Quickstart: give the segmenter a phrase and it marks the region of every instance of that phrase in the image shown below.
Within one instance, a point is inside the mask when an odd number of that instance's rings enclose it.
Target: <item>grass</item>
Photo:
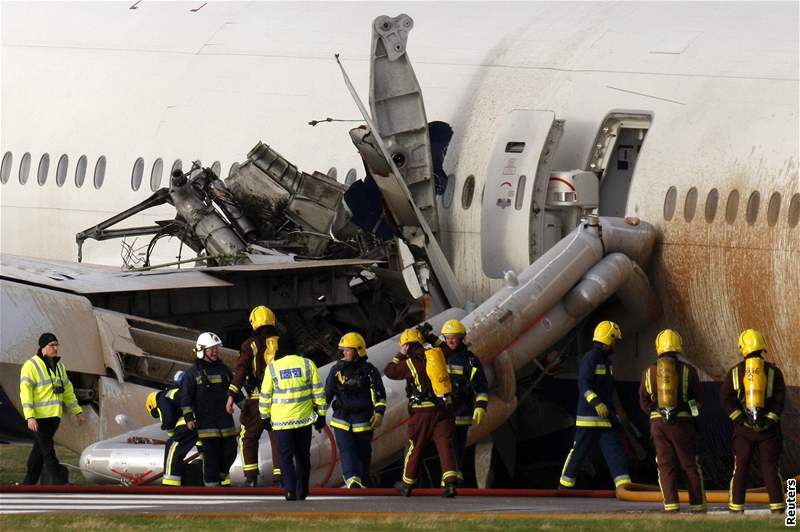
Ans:
[[[588,531],[603,529],[624,530],[671,531],[696,530],[700,531],[723,530],[727,532],[758,530],[780,530],[784,528],[782,519],[775,516],[739,516],[717,515],[695,516],[685,515],[671,516],[649,513],[627,514],[575,514],[569,515],[545,514],[533,515],[505,514],[501,515],[455,514],[365,514],[357,516],[345,514],[291,514],[209,515],[195,514],[145,515],[97,514],[86,516],[77,514],[45,515],[0,515],[0,529],[7,530],[143,530],[151,531],[185,529],[195,531],[264,531],[327,530],[352,532],[359,531],[429,530],[444,531],[500,530],[507,531],[525,530]]]
[[[0,484],[11,484],[22,481],[25,476],[27,459],[31,449],[31,444],[0,444]],[[56,454],[60,461],[65,464],[72,465],[77,467],[79,459],[79,455],[63,447],[56,446]],[[74,484],[83,485],[88,484],[81,473],[72,467],[68,467],[70,482]]]

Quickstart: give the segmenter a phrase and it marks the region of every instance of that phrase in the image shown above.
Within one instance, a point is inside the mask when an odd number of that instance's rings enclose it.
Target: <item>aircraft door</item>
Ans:
[[[553,111],[520,109],[511,111],[500,124],[486,173],[486,180],[481,209],[481,255],[483,271],[489,278],[502,278],[508,269],[519,273],[545,251],[543,247],[545,237],[544,208],[552,158],[563,130],[563,121],[556,120]]]

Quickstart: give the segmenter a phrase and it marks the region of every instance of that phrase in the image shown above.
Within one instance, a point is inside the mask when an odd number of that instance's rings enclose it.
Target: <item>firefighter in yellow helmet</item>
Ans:
[[[280,487],[281,478],[280,459],[278,439],[271,426],[264,424],[259,413],[259,400],[260,386],[266,368],[274,359],[279,347],[279,338],[276,317],[272,310],[265,306],[257,306],[251,310],[249,319],[253,332],[242,344],[228,391],[228,407],[231,412],[237,394],[242,393],[245,398],[241,405],[240,424],[240,443],[242,458],[242,466],[246,484],[256,488],[260,472],[258,458],[259,440],[263,430],[267,430],[270,441],[272,458],[272,484]]]
[[[780,417],[783,410],[786,390],[782,372],[777,366],[765,360],[764,355],[767,351],[767,341],[758,330],[748,329],[739,334],[739,350],[744,360],[732,368],[723,380],[721,390],[721,401],[723,409],[734,423],[734,430],[732,447],[735,459],[734,470],[730,486],[729,510],[736,513],[744,511],[747,478],[752,455],[757,452],[761,460],[761,469],[769,495],[769,508],[774,513],[783,513],[785,508],[783,487],[778,469],[782,446],[782,436],[780,428]]]
[[[437,395],[437,387],[446,390],[449,380],[442,351],[437,348],[426,350],[423,335],[417,328],[404,330],[400,338],[400,351],[384,369],[384,375],[391,380],[405,380],[410,416],[408,427],[409,434],[405,452],[402,480],[394,486],[404,496],[409,496],[417,481],[417,474],[425,445],[433,438],[437,449],[442,472],[442,481],[445,486],[444,497],[455,497],[458,476],[453,441],[455,430],[453,411],[446,403],[443,390]],[[432,373],[436,382],[430,378]]]
[[[593,348],[584,355],[579,363],[578,380],[579,394],[577,408],[575,437],[573,446],[565,460],[560,480],[559,487],[567,489],[575,487],[578,470],[591,449],[599,445],[613,478],[616,487],[631,482],[626,456],[618,433],[612,425],[613,421],[617,419],[613,403],[614,380],[611,357],[615,343],[623,338],[620,329],[616,323],[609,321],[602,321],[596,326],[593,336]]]
[[[338,346],[341,357],[329,372],[325,385],[326,399],[333,412],[330,425],[333,429],[341,460],[342,474],[347,488],[363,488],[369,479],[372,454],[372,443],[373,431],[381,425],[386,406],[386,394],[379,370],[367,360],[366,340],[358,333],[350,332],[341,337]]]
[[[453,388],[452,396],[456,427],[454,444],[458,469],[459,482],[464,481],[461,469],[469,429],[472,424],[479,424],[485,419],[488,402],[488,384],[480,360],[469,350],[464,341],[467,332],[465,326],[458,320],[448,320],[442,325],[441,333],[445,341],[441,346],[446,355],[448,370]]]
[[[704,512],[706,508],[703,478],[697,451],[697,430],[695,421],[699,415],[701,391],[699,378],[696,369],[677,357],[684,352],[682,339],[678,332],[666,328],[658,334],[655,341],[658,360],[644,371],[639,389],[640,407],[649,416],[651,437],[656,451],[656,461],[665,512],[678,512],[680,506],[678,496],[678,468],[683,471],[688,487],[691,512]]]
[[[34,441],[27,463],[26,475],[23,484],[36,484],[42,476],[42,484],[66,484],[68,480],[68,473],[65,467],[60,464],[55,453],[53,438],[59,426],[64,408],[69,409],[81,426],[85,421],[65,368],[58,355],[59,342],[54,334],[49,332],[41,335],[38,340],[38,352],[23,364],[20,371],[19,392],[24,416]]]

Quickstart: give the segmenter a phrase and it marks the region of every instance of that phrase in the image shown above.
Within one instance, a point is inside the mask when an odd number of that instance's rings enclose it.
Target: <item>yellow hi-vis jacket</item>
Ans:
[[[262,418],[270,418],[273,430],[291,429],[306,426],[316,421],[318,416],[325,417],[327,410],[324,389],[316,366],[311,360],[297,355],[286,355],[267,366],[261,385],[259,409]]]
[[[56,368],[55,373],[48,368],[42,356],[37,354],[23,364],[20,374],[20,398],[25,419],[62,417],[62,404],[75,415],[82,413],[82,409],[78,404],[72,385],[68,378],[64,365],[56,358]],[[56,393],[56,387],[64,388],[62,393]]]

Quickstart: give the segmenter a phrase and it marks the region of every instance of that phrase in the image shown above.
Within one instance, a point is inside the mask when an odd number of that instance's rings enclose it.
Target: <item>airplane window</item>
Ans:
[[[797,226],[800,219],[800,194],[794,194],[790,203],[788,215],[788,222],[790,227],[793,228]]]
[[[337,179],[338,172],[337,168],[334,166],[328,170],[327,175],[329,177],[335,180]]]
[[[96,164],[94,174],[94,185],[95,189],[100,189],[102,186],[104,181],[106,168],[106,156],[100,156]]]
[[[355,168],[352,168],[348,170],[348,171],[345,178],[345,185],[349,187],[357,178],[357,173]]]
[[[29,152],[26,152],[23,156],[21,160],[19,171],[19,181],[21,185],[25,185],[28,179],[29,174],[30,170],[30,162],[31,156]]]
[[[666,221],[671,221],[674,215],[676,206],[677,191],[676,187],[672,186],[668,189],[665,198],[663,212],[663,216]]]
[[[132,172],[131,181],[131,187],[133,191],[137,191],[140,187],[143,178],[144,168],[144,159],[140,157],[136,159]]]
[[[767,216],[767,221],[769,226],[772,227],[776,225],[779,216],[781,200],[781,194],[778,192],[774,192],[770,198],[768,205]]]
[[[475,181],[474,175],[469,175],[465,181],[462,191],[462,196],[461,200],[463,209],[467,210],[471,206],[473,198],[474,193]]]
[[[170,173],[170,178],[176,170],[183,172],[181,159],[176,159],[173,164]]]
[[[160,188],[162,178],[163,170],[163,162],[161,158],[158,158],[154,163],[151,171],[150,184],[150,189],[154,192]]]
[[[77,188],[81,188],[84,182],[87,168],[87,157],[83,154],[78,160],[76,167],[75,176],[75,184]]]
[[[49,154],[45,153],[41,157],[37,172],[37,181],[40,186],[43,186],[46,182],[49,172]]]
[[[719,194],[717,189],[713,188],[709,193],[706,200],[705,211],[705,218],[708,223],[712,223],[715,218],[719,201]]]
[[[211,169],[217,177],[220,177],[221,168],[221,164],[220,161],[215,161],[212,165]]]
[[[737,190],[733,190],[729,194],[726,207],[726,212],[725,216],[727,224],[733,224],[736,219],[738,211],[739,199],[739,193]]]
[[[10,175],[13,162],[13,157],[12,152],[8,151],[4,154],[0,168],[0,183],[4,184],[8,182]]]
[[[748,201],[746,213],[747,224],[752,225],[756,222],[758,215],[760,203],[760,196],[759,192],[755,191],[751,193]]]
[[[58,187],[62,187],[66,180],[68,168],[69,159],[67,154],[62,154],[58,162],[56,172],[56,183]]]
[[[696,187],[691,187],[687,193],[685,200],[684,209],[684,218],[687,223],[691,222],[695,216],[697,201],[698,193]]]
[[[524,200],[526,181],[526,175],[520,175],[518,181],[518,185],[516,190],[515,205],[515,210],[521,210]]]
[[[238,173],[239,167],[240,166],[238,162],[233,162],[229,170],[228,177],[233,176],[234,174]]]
[[[456,184],[456,177],[457,176],[453,175],[448,176],[446,187],[443,195],[442,196],[442,201],[443,207],[447,208],[451,207],[454,195]]]

